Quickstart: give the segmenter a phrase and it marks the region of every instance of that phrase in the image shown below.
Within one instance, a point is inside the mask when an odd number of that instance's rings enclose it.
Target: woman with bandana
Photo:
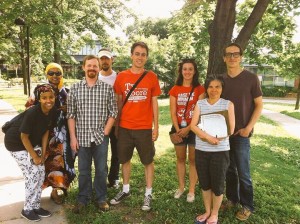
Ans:
[[[49,133],[55,123],[56,116],[55,101],[55,92],[51,85],[47,84],[40,85],[35,88],[35,97],[38,102],[36,105],[23,112],[21,116],[18,115],[19,119],[16,119],[6,132],[4,140],[5,146],[19,166],[23,174],[25,181],[25,198],[24,207],[20,215],[31,221],[39,221],[43,217],[47,217],[52,216],[50,212],[40,207],[43,181],[45,176],[45,168],[44,164]]]
[[[45,167],[46,171],[45,180],[43,185],[43,189],[50,186],[52,187],[51,198],[56,204],[62,204],[67,193],[68,188],[75,177],[75,171],[74,166],[75,156],[72,152],[70,146],[69,133],[65,116],[67,110],[66,103],[68,90],[63,85],[63,69],[59,64],[55,63],[51,63],[46,66],[45,72],[48,82],[54,89],[56,93],[55,105],[57,109],[57,120],[56,124],[49,134],[49,143],[47,147],[45,158]],[[28,101],[26,106],[38,103],[32,98],[29,104]]]

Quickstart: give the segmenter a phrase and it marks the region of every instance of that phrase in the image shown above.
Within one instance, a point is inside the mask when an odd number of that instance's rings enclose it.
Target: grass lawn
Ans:
[[[117,206],[111,206],[111,210],[106,213],[97,213],[94,204],[89,205],[83,214],[77,215],[73,214],[71,210],[76,201],[76,197],[78,192],[78,184],[76,180],[70,189],[68,197],[64,206],[67,218],[69,223],[87,224],[88,223],[134,223],[173,224],[192,223],[196,215],[204,211],[200,188],[196,193],[196,199],[194,203],[186,203],[186,191],[182,198],[178,199],[173,198],[174,191],[177,189],[176,166],[176,159],[173,147],[169,139],[168,133],[171,126],[169,112],[168,100],[160,100],[160,136],[156,143],[155,172],[155,179],[153,187],[153,195],[152,210],[149,212],[143,212],[141,208],[145,186],[143,166],[140,163],[136,153],[132,161],[131,188],[132,196]],[[254,196],[256,212],[245,223],[261,224],[259,223],[270,224],[280,223],[295,224],[300,223],[300,177],[299,173],[300,167],[300,140],[289,136],[285,130],[284,130],[274,122],[263,117],[261,117],[255,128],[255,133],[251,140],[252,147],[251,152],[251,169],[254,188]],[[0,98],[14,105],[18,110],[23,108],[26,100],[27,96],[22,95],[22,90],[6,89],[0,89]],[[219,220],[223,224],[234,224],[241,223],[234,218],[235,210],[219,213]],[[271,104],[266,103],[264,108],[272,110],[288,111],[294,106]],[[118,191],[114,189],[108,189],[108,199],[113,198]]]
[[[192,223],[196,215],[204,210],[200,189],[197,190],[195,203],[186,203],[186,194],[178,200],[173,198],[174,191],[177,189],[176,168],[176,160],[174,151],[169,139],[168,134],[170,127],[169,107],[167,101],[160,101],[160,135],[159,139],[156,143],[157,152],[155,162],[155,179],[153,188],[154,197],[151,212],[143,212],[141,208],[145,186],[144,185],[144,170],[136,154],[133,159],[132,173],[131,178],[131,197],[120,204],[116,206],[111,206],[111,211],[101,214],[97,212],[93,203],[91,203],[82,215],[74,215],[71,210],[72,206],[76,203],[76,196],[78,192],[76,183],[72,186],[66,205],[66,212],[69,223],[154,223],[152,224],[162,223],[171,224]],[[262,117],[256,126],[255,133],[252,142],[251,162],[256,212],[246,223],[299,223],[300,217],[299,191],[300,179],[299,175],[300,161],[300,143],[299,139],[289,137],[286,132],[273,122],[263,117]],[[223,224],[241,223],[234,216],[236,210],[224,212],[220,212],[219,219]],[[108,199],[113,198],[118,191],[114,189],[108,189]]]
[[[26,102],[28,97],[27,95],[24,95],[22,87],[13,87],[9,88],[5,87],[1,87],[0,90],[0,99],[4,100],[8,103],[12,105],[18,112],[20,112],[24,111]]]
[[[295,110],[295,104],[291,104],[277,103],[276,104],[272,103],[264,103],[264,108],[269,110],[276,111],[289,116],[300,120],[300,110]]]

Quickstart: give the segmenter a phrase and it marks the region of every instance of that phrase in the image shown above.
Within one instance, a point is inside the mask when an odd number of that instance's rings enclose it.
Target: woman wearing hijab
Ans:
[[[62,204],[64,201],[64,196],[66,196],[68,187],[75,177],[75,171],[74,166],[75,156],[72,152],[70,146],[69,133],[65,116],[67,108],[66,104],[68,89],[65,88],[63,84],[63,69],[59,64],[55,63],[51,63],[46,66],[45,73],[48,83],[53,87],[57,94],[55,101],[57,120],[56,124],[49,134],[49,141],[46,152],[45,159],[45,168],[46,172],[45,179],[43,186],[43,189],[50,186],[52,187],[51,198],[56,204]],[[36,102],[33,98],[33,104],[36,104]]]
[[[21,216],[31,221],[39,221],[43,217],[47,217],[52,216],[50,212],[40,207],[43,181],[45,176],[45,170],[44,163],[48,141],[49,133],[55,123],[56,116],[56,112],[54,108],[55,102],[55,92],[51,85],[47,84],[40,85],[35,88],[35,97],[38,103],[24,112],[15,119],[6,132],[4,140],[5,146],[17,163],[23,174],[25,182],[25,198],[24,205]]]

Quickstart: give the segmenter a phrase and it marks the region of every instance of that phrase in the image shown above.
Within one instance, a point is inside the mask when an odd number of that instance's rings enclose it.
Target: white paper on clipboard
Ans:
[[[210,135],[219,138],[224,138],[228,136],[228,130],[225,117],[223,115],[219,114],[208,114],[206,115],[201,115],[201,121],[198,125],[198,127]]]

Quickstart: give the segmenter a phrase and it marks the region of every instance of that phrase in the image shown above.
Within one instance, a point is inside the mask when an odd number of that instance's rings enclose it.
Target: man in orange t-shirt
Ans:
[[[147,61],[148,55],[148,46],[143,42],[137,42],[132,45],[131,50],[132,67],[130,69],[120,72],[117,77],[114,86],[114,88],[118,98],[119,118],[118,131],[118,156],[120,164],[122,164],[123,188],[110,202],[113,205],[119,204],[122,200],[130,195],[129,183],[131,168],[131,159],[135,148],[137,149],[140,159],[145,168],[146,190],[142,210],[147,211],[151,209],[152,190],[152,186],[154,175],[154,166],[153,159],[155,154],[154,141],[156,141],[158,137],[158,103],[157,98],[161,93],[159,83],[156,74],[149,70],[131,94],[124,106],[123,103],[129,91],[143,73],[145,71],[144,66]]]

